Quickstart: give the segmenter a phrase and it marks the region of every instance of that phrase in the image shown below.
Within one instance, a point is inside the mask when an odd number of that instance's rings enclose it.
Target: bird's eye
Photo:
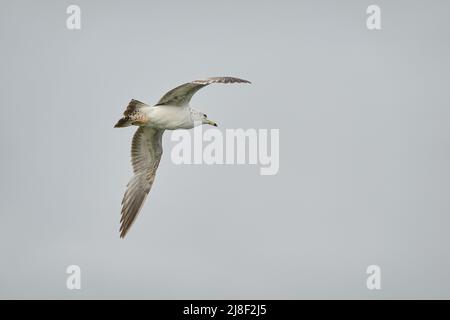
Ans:
[[[205,114],[203,114],[204,118],[207,118],[207,115]]]

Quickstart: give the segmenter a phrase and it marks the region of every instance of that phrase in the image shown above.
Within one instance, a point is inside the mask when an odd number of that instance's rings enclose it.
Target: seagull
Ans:
[[[120,237],[124,238],[138,215],[153,184],[158,166],[163,152],[162,143],[162,137],[165,130],[190,129],[203,124],[218,126],[215,122],[208,119],[207,115],[189,106],[192,97],[199,89],[214,83],[250,83],[249,81],[232,77],[214,77],[202,80],[197,80],[183,84],[169,91],[153,107],[135,99],[130,101],[122,117],[114,127],[121,128],[134,125],[138,127],[132,139],[131,150],[131,160],[134,174],[127,185],[127,189],[123,197],[120,224]]]

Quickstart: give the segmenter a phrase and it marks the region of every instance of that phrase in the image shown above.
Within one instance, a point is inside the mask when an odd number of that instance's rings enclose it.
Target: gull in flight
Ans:
[[[208,119],[207,115],[189,106],[192,96],[200,89],[213,83],[251,83],[246,80],[230,77],[214,77],[203,80],[197,80],[183,84],[167,92],[156,105],[151,106],[134,99],[130,101],[122,117],[114,127],[119,128],[135,125],[139,127],[132,138],[131,155],[134,175],[129,182],[122,201],[120,237],[124,238],[141,209],[154,181],[156,172],[162,155],[162,136],[165,130],[188,129],[204,124],[218,126],[215,122]]]

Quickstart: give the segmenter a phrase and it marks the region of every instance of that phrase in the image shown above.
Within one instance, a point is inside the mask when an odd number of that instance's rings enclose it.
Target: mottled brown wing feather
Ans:
[[[131,156],[134,175],[129,182],[122,201],[120,236],[122,239],[126,235],[141,209],[150,190],[154,182],[155,176],[162,154],[162,137],[164,130],[160,130],[147,127],[139,127],[135,133],[132,140]]]
[[[159,101],[156,105],[164,105],[183,106],[188,105],[192,97],[197,91],[206,86],[213,83],[250,83],[249,81],[237,78],[231,77],[213,77],[203,80],[197,80],[187,83],[181,85],[171,90],[164,95]]]
[[[138,100],[134,99],[132,99],[129,103],[123,115],[126,116],[128,116],[134,112],[138,109],[145,107],[146,107],[150,106]]]

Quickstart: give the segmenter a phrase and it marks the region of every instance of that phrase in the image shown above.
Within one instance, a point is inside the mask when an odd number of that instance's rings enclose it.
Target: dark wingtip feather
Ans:
[[[129,119],[128,117],[124,117],[120,119],[119,120],[115,125],[114,128],[120,128],[129,126]]]

